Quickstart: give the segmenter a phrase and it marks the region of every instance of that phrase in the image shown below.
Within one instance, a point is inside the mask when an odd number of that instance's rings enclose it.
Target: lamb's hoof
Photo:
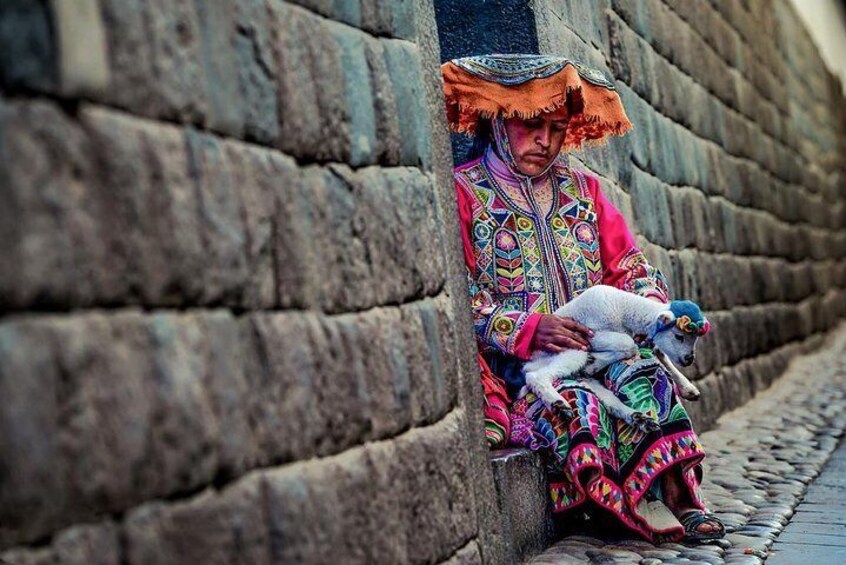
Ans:
[[[570,407],[566,402],[562,400],[557,400],[552,405],[552,409],[558,416],[568,420],[573,418],[575,414]]]
[[[657,421],[643,413],[639,412],[634,412],[631,416],[631,425],[646,433],[657,431],[660,427]]]
[[[690,389],[688,390],[682,391],[681,395],[685,399],[691,401],[698,401],[702,395],[698,389]]]

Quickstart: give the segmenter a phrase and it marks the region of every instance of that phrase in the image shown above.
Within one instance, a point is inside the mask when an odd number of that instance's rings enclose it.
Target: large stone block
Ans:
[[[200,376],[212,415],[209,426],[214,434],[214,448],[217,459],[216,480],[225,480],[239,476],[247,470],[256,466],[259,458],[254,422],[247,408],[252,395],[246,369],[247,362],[245,356],[250,352],[244,347],[238,322],[230,312],[223,310],[214,310],[198,318],[199,331],[204,335],[200,352],[204,355],[205,369]]]
[[[97,156],[102,185],[102,196],[111,212],[97,216],[106,231],[116,238],[109,260],[126,271],[132,292],[142,303],[160,305],[178,305],[197,302],[209,295],[205,275],[208,266],[202,233],[212,226],[200,226],[201,211],[198,190],[191,179],[184,132],[175,127],[161,125],[99,109],[87,109],[83,114],[83,121],[91,136],[92,150]],[[214,294],[220,298],[220,285]]]
[[[405,434],[396,440],[397,456],[404,464],[393,491],[401,502],[401,522],[406,529],[409,561],[419,563],[436,561],[450,555],[468,542],[475,533],[477,518],[470,471],[470,454],[464,443],[465,415],[457,410],[437,424]]]
[[[273,563],[329,563],[340,547],[348,552],[347,540],[351,539],[354,543],[357,538],[350,532],[345,536],[342,526],[348,516],[338,515],[336,520],[328,517],[336,515],[333,508],[326,513],[321,512],[323,505],[339,504],[338,493],[334,491],[336,483],[328,478],[320,469],[320,463],[313,463],[307,467],[275,469],[265,474],[265,506],[267,510],[267,524],[271,542],[270,550]]]
[[[53,0],[51,22],[57,40],[55,56],[58,60],[60,92],[65,97],[96,96],[102,95],[109,83],[109,73],[107,59],[105,33],[98,0],[78,0],[71,2],[64,0]]]
[[[650,162],[649,140],[654,133],[655,123],[649,107],[628,87],[622,83],[617,83],[617,89],[628,116],[634,127],[634,132],[624,137],[624,147],[631,156],[631,160],[633,165],[645,171],[654,172]]]
[[[725,288],[729,283],[732,273],[724,271],[719,257],[712,254],[694,251],[690,259],[696,262],[696,268],[694,272],[697,279],[696,284],[698,291],[697,302],[703,308],[709,310],[718,310],[724,308],[725,300]],[[682,261],[686,261],[683,256]]]
[[[29,541],[78,520],[86,520],[105,512],[119,513],[144,500],[189,491],[218,478],[238,474],[253,464],[252,440],[243,408],[246,382],[240,370],[239,345],[230,314],[192,315],[156,314],[150,317],[130,310],[112,314],[96,313],[70,317],[51,317],[26,322],[40,338],[38,346],[29,345],[19,329],[4,328],[28,357],[29,369],[7,353],[4,364],[15,371],[16,381],[29,370],[38,370],[45,382],[27,378],[42,391],[54,389],[42,409],[33,409],[34,392],[19,405],[30,407],[2,429],[10,445],[26,440],[28,457],[9,461],[4,472],[15,491],[4,493],[4,507],[21,509],[27,513],[11,521],[18,531],[4,533],[12,539]],[[32,482],[40,471],[28,466],[41,454],[49,459],[50,478]],[[7,389],[7,396],[13,399],[20,386]],[[45,353],[40,358],[33,355],[39,350]]]
[[[633,173],[630,189],[635,219],[637,225],[647,239],[665,248],[673,248],[676,244],[673,231],[673,221],[677,222],[682,221],[671,214],[668,199],[669,194],[675,189],[667,188],[658,179],[637,169]]]
[[[266,523],[264,500],[264,487],[261,475],[251,474],[219,492],[209,488],[188,499],[172,503],[152,502],[132,510],[125,518],[123,533],[126,564],[160,564],[203,563],[213,564],[248,563],[262,564],[273,562],[270,549],[272,543]]]
[[[295,314],[255,314],[244,319],[240,326],[241,341],[244,345],[245,375],[248,385],[248,399],[245,408],[252,423],[254,440],[258,451],[260,465],[306,458],[314,454],[321,444],[331,442],[327,428],[329,423],[322,418],[323,404],[318,396],[317,353],[324,344],[315,342],[311,335],[317,321],[310,316]],[[345,412],[359,408],[347,399],[327,394],[327,409],[340,406]],[[329,384],[332,392],[351,384],[345,381]]]
[[[361,233],[364,228],[360,221],[361,213],[351,181],[349,169],[337,165],[326,169],[311,166],[302,170],[302,180],[307,212],[303,218],[303,228],[308,231],[307,244],[317,277],[312,280],[317,300],[324,311],[335,313],[353,310],[362,310],[376,305],[377,286],[372,282],[372,268],[367,253],[367,245]]]
[[[195,0],[199,31],[201,62],[208,93],[208,114],[205,124],[208,128],[237,138],[242,135],[247,110],[239,86],[239,73],[238,66],[241,60],[235,48],[236,30],[236,20],[235,7],[238,3],[225,2],[221,3]]]
[[[0,301],[8,307],[25,308],[36,303],[54,308],[93,304],[98,301],[115,301],[126,292],[125,263],[111,261],[111,247],[116,236],[102,225],[101,218],[108,217],[109,209],[98,193],[94,147],[76,122],[52,103],[20,101],[8,103],[0,101],[0,190],[4,204],[0,209],[0,231],[7,248],[0,258]]]
[[[405,349],[408,360],[410,387],[410,405],[413,422],[434,422],[449,410],[451,401],[447,380],[445,362],[442,351],[438,317],[433,301],[427,300],[401,307],[402,315],[400,327],[405,339]]]
[[[387,40],[383,42],[386,65],[395,96],[400,119],[399,126],[401,140],[400,163],[404,165],[417,166],[428,170],[431,165],[431,156],[429,123],[423,79],[424,72],[419,51],[413,44],[398,40]]]
[[[703,294],[704,290],[701,285],[702,278],[701,274],[705,266],[698,261],[698,254],[695,250],[689,249],[682,249],[677,253],[677,257],[680,264],[683,278],[682,287],[685,291],[683,296],[687,299],[700,303],[707,309],[709,305],[703,301]]]
[[[277,146],[295,157],[325,161],[345,161],[348,154],[348,129],[345,107],[344,84],[340,47],[330,33],[329,23],[310,12],[278,0],[269,1],[269,18],[279,99],[278,105],[281,124]]]
[[[358,319],[359,344],[353,345],[367,351],[362,357],[360,378],[366,384],[370,423],[370,438],[379,439],[393,436],[415,423],[412,419],[412,398],[415,393],[412,383],[412,369],[409,358],[408,346],[400,330],[402,323],[402,314],[399,308],[388,307],[373,310]]]
[[[7,404],[0,413],[0,442],[4,453],[0,463],[0,548],[41,538],[52,530],[60,518],[68,496],[63,477],[66,471],[59,434],[60,420],[59,371],[51,344],[54,336],[47,325],[30,319],[6,319],[0,326],[0,393]]]
[[[355,167],[375,163],[378,156],[376,135],[377,131],[375,106],[372,94],[373,90],[366,54],[366,35],[345,25],[335,24],[327,26],[340,46],[342,55],[342,65],[345,89],[346,105],[349,111],[350,157],[349,164]]]
[[[373,298],[378,303],[394,303],[407,301],[410,297],[432,292],[442,284],[442,275],[434,265],[440,263],[429,247],[439,243],[438,227],[426,217],[435,214],[434,192],[427,179],[414,170],[402,168],[392,169],[366,168],[354,174],[347,169],[335,168],[336,172],[344,177],[353,193],[355,204],[352,220],[355,232],[364,247],[369,264]]]
[[[300,222],[311,235],[296,252],[304,254],[312,253],[313,269],[320,275],[311,281],[317,301],[325,311],[334,312],[365,309],[379,304],[407,302],[411,298],[434,295],[443,285],[445,277],[441,218],[431,179],[411,169],[386,169],[368,168],[355,172],[344,166],[334,165],[327,169],[303,168],[302,182],[307,189],[307,213],[291,221]]]
[[[61,509],[63,526],[73,520],[88,517],[92,511],[121,511],[144,497],[167,492],[168,473],[155,467],[153,451],[156,444],[154,424],[158,406],[153,378],[154,367],[150,339],[143,316],[137,312],[116,317],[94,314],[75,318],[51,320],[48,326],[53,335],[57,368],[64,376],[57,397],[59,408],[68,415],[60,422],[57,438],[62,447],[63,468],[62,483],[67,495],[67,502]]]
[[[571,30],[587,45],[608,53],[608,36],[607,21],[604,14],[611,4],[609,0],[566,0],[562,2],[555,2],[537,3],[535,8],[536,18],[540,20],[540,12],[548,12],[549,25],[554,25]]]
[[[217,473],[219,461],[218,442],[222,433],[206,388],[206,375],[210,368],[210,360],[207,354],[206,329],[200,325],[201,318],[192,314],[182,315],[159,313],[144,321],[149,332],[151,361],[153,392],[150,437],[151,445],[146,468],[155,489],[163,494],[194,489],[209,482]]]
[[[246,236],[242,220],[237,190],[233,180],[223,144],[218,138],[189,129],[186,133],[188,172],[192,182],[198,204],[198,223],[203,249],[203,283],[201,301],[207,304],[211,303],[231,306],[240,304],[248,276],[246,256]]]
[[[413,0],[357,0],[349,1],[317,0],[291,0],[292,2],[324,16],[364,30],[376,36],[389,36],[407,39],[413,39],[415,33],[414,4]]]
[[[695,378],[707,375],[721,366],[720,349],[718,345],[718,338],[709,332],[709,334],[697,341],[696,352],[696,361],[691,369]],[[711,321],[710,314],[706,312],[706,317]]]
[[[238,97],[242,100],[241,104],[243,115],[243,133],[245,139],[267,145],[274,145],[278,137],[280,124],[276,72],[269,22],[270,14],[265,0],[242,0],[235,3],[235,25],[232,47],[236,61]]]
[[[399,309],[375,309],[364,313],[322,318],[289,314],[266,314],[250,316],[242,329],[242,338],[248,345],[246,356],[250,395],[249,412],[263,461],[288,461],[318,454],[331,454],[367,439],[378,439],[393,435],[415,422],[436,420],[454,403],[455,385],[447,371],[442,335],[434,304],[422,303],[416,342],[406,342],[402,333],[403,321]]]
[[[510,562],[521,562],[530,556],[543,550],[553,539],[553,523],[546,476],[542,462],[538,455],[526,450],[509,449],[495,451],[490,454],[497,494],[497,500],[506,538],[506,554]]]
[[[265,496],[273,562],[330,562],[340,551],[350,563],[369,563],[382,560],[414,563],[435,562],[450,555],[468,542],[475,529],[475,507],[467,479],[467,452],[461,448],[460,416],[453,414],[433,426],[411,431],[390,442],[381,442],[354,449],[334,457],[289,466],[265,473]]]
[[[100,523],[75,526],[59,532],[52,541],[53,562],[63,565],[120,565],[122,561],[122,548],[120,538],[120,528],[116,523],[109,521]],[[19,561],[9,561],[14,564]]]
[[[373,90],[374,118],[376,125],[376,137],[374,151],[378,162],[384,164],[392,164],[399,163],[402,149],[402,142],[400,128],[400,115],[398,109],[396,96],[391,83],[385,56],[385,48],[383,40],[365,38],[366,58],[370,80]]]
[[[104,0],[102,6],[108,49],[111,80],[107,96],[109,102],[146,116],[192,123],[207,123],[210,113],[209,86],[205,66],[200,18],[195,0]],[[214,88],[230,88],[226,85],[210,85]]]
[[[414,293],[429,296],[433,295],[441,289],[445,283],[447,268],[445,261],[448,243],[445,236],[445,223],[454,221],[452,217],[444,217],[437,196],[436,177],[430,173],[424,176],[412,169],[391,169],[386,172],[388,195],[393,202],[402,202],[403,206],[395,207],[397,230],[404,235],[395,239],[403,244],[398,245],[398,251],[406,257],[406,271],[411,270],[415,278]]]
[[[365,449],[357,449],[327,460],[320,460],[301,466],[270,471],[264,475],[267,514],[273,562],[330,563],[340,551],[349,563],[370,563],[384,559],[396,562],[408,562],[406,532],[400,510],[403,506],[406,486],[402,484],[405,468],[391,444],[376,444]]]
[[[240,215],[243,223],[245,280],[239,303],[248,309],[271,308],[277,305],[277,257],[282,258],[280,270],[284,273],[303,273],[295,265],[296,254],[292,249],[297,243],[296,230],[283,240],[292,252],[289,256],[279,257],[280,250],[275,246],[278,225],[292,225],[299,211],[295,210],[292,215],[283,215],[276,200],[291,205],[300,197],[297,190],[285,190],[292,185],[296,187],[297,169],[293,160],[279,153],[236,142],[225,142],[223,146],[232,190],[238,195]],[[305,285],[292,282],[279,289],[289,295],[299,292]],[[287,298],[281,304],[287,308],[296,303],[295,299]],[[300,306],[306,302],[300,299]]]

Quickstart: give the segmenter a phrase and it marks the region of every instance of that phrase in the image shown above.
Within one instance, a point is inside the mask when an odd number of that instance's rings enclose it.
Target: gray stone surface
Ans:
[[[501,512],[506,540],[507,557],[510,562],[519,562],[541,551],[550,544],[553,539],[551,511],[547,498],[545,473],[543,465],[538,455],[525,450],[511,449],[493,451],[491,459],[497,491],[497,501]]]
[[[789,523],[771,548],[772,557],[766,561],[775,565],[795,563],[799,560],[815,560],[821,563],[838,563],[846,557],[846,524],[843,519],[846,514],[846,483],[842,474],[846,467],[846,442],[841,442],[838,448],[824,466],[820,474],[808,488]]]

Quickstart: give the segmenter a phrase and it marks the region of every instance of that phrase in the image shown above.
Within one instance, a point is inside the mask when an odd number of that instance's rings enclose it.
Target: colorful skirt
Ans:
[[[659,482],[653,489],[653,483],[664,471],[678,467],[694,504],[704,509],[699,487],[702,475],[701,464],[704,454],[687,413],[664,369],[655,358],[637,358],[614,364],[598,377],[624,404],[658,419],[660,429],[645,433],[610,415],[595,395],[580,386],[577,380],[560,379],[555,386],[577,415],[566,421],[550,411],[531,393],[526,393],[512,404],[510,443],[543,453],[547,463],[553,512],[566,512],[591,501],[616,516],[623,524],[651,541],[662,539],[680,539],[685,532],[671,515],[669,521],[652,511],[656,507],[647,501],[660,496]]]

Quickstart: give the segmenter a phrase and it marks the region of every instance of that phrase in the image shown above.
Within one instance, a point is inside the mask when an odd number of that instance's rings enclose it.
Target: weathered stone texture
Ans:
[[[236,307],[284,307],[319,308],[335,313],[436,294],[444,285],[443,219],[435,194],[436,178],[415,168],[367,168],[354,170],[342,165],[298,167],[291,158],[277,152],[96,108],[85,108],[78,123],[49,103],[13,102],[0,107],[3,160],[0,170],[7,179],[8,204],[1,213],[7,216],[2,228],[11,246],[2,261],[9,262],[0,283],[5,306],[20,309],[37,304],[53,307],[118,304],[124,301],[152,306],[220,304]]]
[[[63,317],[21,317],[1,324],[4,396],[21,409],[6,412],[0,432],[1,443],[28,455],[4,461],[2,497],[3,521],[9,537],[36,538],[77,519],[90,519],[102,512],[122,512],[143,501],[190,492],[210,482],[236,478],[249,469],[337,453],[366,441],[389,438],[411,427],[437,423],[457,405],[454,334],[446,315],[450,303],[441,299],[330,317],[299,313],[255,313],[236,318],[225,309],[182,314],[131,311]],[[49,391],[35,407],[26,400],[36,391]],[[29,353],[37,342],[38,358]]]
[[[16,549],[0,554],[14,563],[40,563],[54,557],[63,563],[284,563],[333,563],[341,551],[345,563],[395,562],[400,563],[432,563],[452,556],[470,560],[474,553],[471,541],[476,531],[476,509],[471,491],[470,457],[460,430],[466,425],[464,410],[453,411],[434,424],[411,430],[390,441],[375,442],[332,456],[251,472],[220,489],[210,488],[180,500],[147,502],[129,511],[119,524],[109,521],[60,530],[48,548],[33,550]]]
[[[344,555],[346,562],[481,562],[480,523],[496,510],[477,499],[493,488],[484,445],[475,359],[456,232],[450,157],[440,92],[438,41],[431,2],[406,0],[312,1],[88,0],[75,11],[53,2],[5,2],[0,10],[0,200],[0,236],[6,245],[0,261],[0,392],[8,408],[0,412],[0,557],[13,563],[329,563]]]
[[[451,178],[452,162],[441,97],[440,44],[453,57],[481,46],[566,54],[612,75],[636,130],[611,145],[573,156],[598,175],[609,198],[630,222],[649,259],[667,275],[675,295],[700,301],[714,325],[691,372],[705,395],[689,408],[701,429],[772,382],[794,354],[811,348],[846,312],[846,216],[842,93],[787,2],[640,0],[497,2],[482,10],[473,33],[454,39],[472,13],[444,0],[237,0],[88,0],[72,11],[66,3],[8,0],[0,4],[0,316],[0,557],[12,563],[231,563],[328,562],[500,563],[526,556],[546,535],[528,525],[545,519],[539,484],[524,492],[536,505],[510,508],[504,503],[520,469],[499,466],[497,493],[482,439],[481,404]],[[505,34],[501,14],[522,18]],[[463,15],[439,27],[435,16]],[[540,478],[534,461],[524,467]]]

